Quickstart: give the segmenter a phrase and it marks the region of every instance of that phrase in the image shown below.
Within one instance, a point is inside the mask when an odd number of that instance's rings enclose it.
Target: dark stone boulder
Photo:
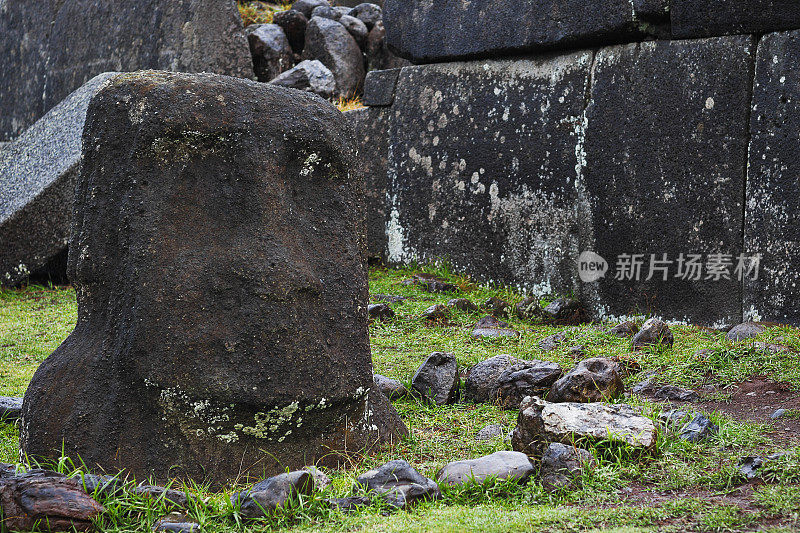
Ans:
[[[691,442],[699,442],[710,438],[718,433],[718,428],[709,418],[704,415],[698,414],[688,423],[681,429],[680,436],[681,439]]]
[[[365,80],[363,100],[365,106],[375,107],[378,106],[390,106],[394,101],[396,83],[399,75],[399,69],[390,69],[388,70],[373,70],[367,73]]]
[[[127,72],[150,68],[186,72],[210,72],[248,78],[253,77],[253,68],[236,3],[229,0],[172,0],[166,3],[160,0],[105,0],[99,5],[89,4],[84,0],[41,0],[36,2],[4,2],[0,19],[0,77],[4,85],[0,95],[0,141],[14,138],[74,91],[95,76],[104,72]]]
[[[639,23],[631,3],[617,0],[601,0],[590,2],[582,0],[545,0],[534,2],[521,2],[517,0],[490,0],[478,2],[412,2],[401,0],[390,0],[385,3],[383,20],[387,28],[390,45],[402,56],[419,63],[427,63],[460,60],[468,58],[490,58],[539,50],[577,48],[603,43],[614,43],[635,40],[646,35],[649,26]]]
[[[491,297],[482,304],[482,309],[488,313],[496,317],[508,317],[511,308],[509,303],[497,297]]]
[[[350,9],[349,15],[359,19],[365,24],[367,28],[371,30],[373,27],[383,19],[383,12],[380,6],[373,3],[362,3]]]
[[[606,330],[605,333],[618,337],[623,338],[630,338],[634,336],[639,330],[638,326],[632,322],[628,321],[624,321]]]
[[[373,503],[370,498],[363,496],[349,496],[347,497],[326,499],[326,502],[333,508],[339,509],[343,512],[354,512]]]
[[[292,4],[292,9],[299,11],[309,20],[312,16],[313,10],[318,7],[330,7],[330,3],[326,0],[298,0]]]
[[[149,485],[145,484],[130,488],[130,492],[135,495],[153,500],[158,500],[163,502],[169,507],[176,507],[184,509],[188,508],[190,501],[189,496],[186,492],[155,485]]]
[[[329,69],[318,60],[304,60],[294,67],[271,80],[270,83],[274,85],[312,92],[324,98],[330,98],[335,91],[335,78]]]
[[[403,460],[393,460],[363,474],[358,477],[354,486],[354,491],[364,490],[378,494],[384,497],[389,504],[399,508],[405,507],[421,501],[438,499],[441,494],[439,487],[434,481],[421,475],[407,462]]]
[[[633,349],[637,350],[647,346],[655,346],[659,345],[668,346],[672,346],[674,342],[674,337],[668,325],[662,320],[655,318],[651,318],[646,321],[641,328],[633,337],[631,342]]]
[[[13,287],[28,280],[29,275],[38,271],[66,252],[73,212],[72,207],[81,158],[83,127],[89,102],[102,85],[117,73],[104,73],[95,77],[67,97],[14,141],[0,148],[0,243],[0,285]],[[62,275],[67,272],[64,265]]]
[[[306,41],[302,59],[317,59],[330,69],[336,81],[336,88],[335,95],[341,97],[351,97],[361,91],[366,73],[362,53],[357,43],[344,26],[337,21],[316,17],[310,20],[306,33]]]
[[[624,385],[619,370],[619,364],[607,358],[591,358],[580,362],[575,368],[554,383],[547,397],[549,402],[594,402],[607,401],[622,395],[624,391]]]
[[[738,34],[756,33],[760,34],[792,29],[800,28],[800,4],[791,0],[717,0],[710,2],[699,0],[671,0],[670,7],[671,29],[675,38],[691,38]]]
[[[733,342],[737,342],[753,338],[766,331],[766,328],[762,325],[751,322],[746,322],[733,327],[726,335],[726,339]]]
[[[547,352],[551,351],[555,349],[566,341],[566,334],[564,331],[560,331],[560,332],[550,335],[542,339],[538,343],[538,347],[543,351]]]
[[[539,303],[539,299],[533,296],[528,296],[517,304],[514,309],[517,316],[522,319],[527,320],[544,318],[545,315],[544,310]]]
[[[477,364],[472,367],[466,377],[465,382],[465,400],[480,403],[490,402],[494,397],[497,385],[497,379],[506,369],[519,362],[519,359],[504,354],[492,357]]]
[[[389,305],[385,303],[381,303],[377,304],[368,304],[368,315],[370,319],[381,320],[385,320],[390,319],[395,317],[395,313]]]
[[[452,404],[457,400],[460,383],[459,367],[454,354],[439,352],[433,352],[423,363],[412,378],[412,386],[417,393],[427,400],[438,405]]]
[[[285,473],[266,479],[257,483],[250,488],[230,496],[231,502],[234,508],[239,508],[242,516],[248,518],[256,518],[264,516],[278,508],[284,506],[290,498],[300,495],[310,495],[314,492],[315,486],[313,476],[305,470]]]
[[[3,530],[16,531],[34,530],[45,522],[49,531],[89,531],[95,529],[92,520],[106,510],[85,492],[77,481],[58,473],[38,469],[27,472],[0,476],[0,507],[3,517]]]
[[[400,381],[378,374],[374,374],[374,382],[379,391],[387,397],[387,399],[392,400],[398,399],[406,396],[408,392],[405,386]]]
[[[326,18],[332,20],[338,21],[341,17],[342,13],[336,9],[330,6],[318,6],[313,9],[311,14],[311,18],[316,17]]]
[[[587,314],[581,302],[577,300],[568,298],[559,298],[547,305],[544,309],[544,315],[548,318],[552,320],[557,324],[565,324],[574,325],[582,323],[587,320]]]
[[[422,318],[432,321],[439,321],[448,318],[449,314],[449,310],[445,305],[439,304],[434,304],[424,310],[422,314]]]
[[[271,80],[292,67],[293,59],[291,46],[282,28],[275,24],[253,24],[245,28],[253,61],[255,74],[259,81],[266,82]]]
[[[515,364],[504,370],[497,379],[496,386],[491,399],[506,409],[517,409],[522,401],[527,396],[538,396],[543,397],[563,374],[561,367],[556,363],[534,360],[526,360]]]
[[[305,34],[308,23],[307,17],[301,12],[295,9],[290,9],[274,13],[273,18],[273,23],[281,27],[287,38],[294,53],[298,54],[302,53],[305,42]]]
[[[699,395],[694,391],[671,385],[665,385],[658,388],[653,394],[656,399],[677,401],[694,402],[699,401]]]
[[[440,485],[455,486],[468,484],[473,482],[481,484],[489,479],[506,480],[513,479],[520,483],[526,483],[536,470],[525,453],[510,451],[499,451],[476,459],[454,461],[449,463],[439,470],[436,475],[436,480]]]
[[[369,32],[365,24],[357,18],[348,15],[344,15],[339,18],[339,23],[343,25],[355,40],[359,47],[363,50],[365,49]]]
[[[473,327],[471,335],[474,338],[496,338],[505,337],[518,338],[521,334],[512,328],[509,324],[492,316],[485,316],[478,321]]]
[[[69,274],[77,292],[79,318],[75,330],[38,368],[25,394],[20,431],[20,449],[32,457],[55,458],[63,453],[108,471],[126,470],[137,477],[190,478],[220,485],[249,472],[242,465],[261,474],[302,467],[310,461],[337,464],[337,452],[400,436],[373,430],[385,421],[401,423],[380,393],[374,394],[368,335],[366,266],[364,256],[363,181],[353,172],[352,131],[336,108],[316,97],[257,82],[216,75],[144,71],[116,76],[93,99],[87,114],[82,167],[76,195],[76,216],[70,244]]]
[[[541,459],[540,477],[543,487],[548,491],[553,492],[569,488],[585,469],[591,469],[596,463],[595,458],[589,451],[560,443],[550,443]]]

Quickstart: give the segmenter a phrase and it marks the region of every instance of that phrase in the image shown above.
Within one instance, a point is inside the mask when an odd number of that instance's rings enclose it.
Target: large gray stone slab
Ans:
[[[681,38],[689,38],[752,33],[761,33],[800,28],[800,2],[793,0],[671,0],[670,13],[673,36]]]
[[[25,280],[29,273],[37,271],[66,250],[71,224],[74,192],[81,156],[83,127],[89,102],[105,81],[117,74],[105,73],[93,78],[45,115],[16,140],[0,148],[0,244],[0,285],[13,286]]]
[[[747,185],[745,243],[747,255],[761,254],[758,277],[745,279],[744,310],[747,319],[775,321],[800,325],[800,287],[796,281],[800,276],[800,220],[797,216],[800,205],[800,161],[798,157],[800,145],[800,31],[765,35],[758,46],[751,120],[751,138]]]
[[[545,0],[534,2],[521,2],[517,0],[476,0],[468,2],[457,2],[446,0],[409,1],[405,0],[387,0],[384,7],[384,22],[389,46],[399,55],[415,62],[437,62],[468,58],[495,57],[535,50],[573,48],[586,45],[615,43],[633,40],[647,34],[650,28],[640,20],[631,0]]]
[[[20,134],[51,108],[95,75],[108,71],[133,71],[147,68],[194,72],[205,71],[244,77],[253,77],[252,62],[235,2],[231,0],[175,0],[168,2],[145,0],[134,2],[123,0],[44,0],[33,2],[26,0],[6,0],[0,4],[0,76],[5,88],[0,93],[0,140],[9,139]]]
[[[391,111],[388,176],[389,214],[387,228],[389,262],[449,260],[456,269],[466,271],[483,280],[509,283],[539,294],[577,290],[574,264],[579,248],[578,233],[585,217],[581,213],[584,205],[576,181],[580,155],[574,149],[586,101],[592,53],[586,51],[513,61],[485,61],[406,67],[401,70]]]
[[[596,282],[582,284],[580,292],[597,316],[617,317],[644,312],[699,324],[740,322],[742,289],[734,271],[742,246],[744,179],[747,160],[749,94],[755,51],[751,37],[737,36],[690,41],[658,41],[599,49],[595,60],[591,96],[577,148],[583,155],[581,172],[592,216],[585,221],[584,250],[594,251],[609,263],[609,272]],[[620,256],[642,254],[643,263],[639,279],[614,279],[624,273],[616,267]],[[690,254],[701,254],[701,279],[676,277],[681,252],[686,260]],[[707,264],[714,261],[712,254],[730,254],[729,278],[716,280]],[[667,271],[655,269],[649,282],[652,255],[661,261],[665,254]]]

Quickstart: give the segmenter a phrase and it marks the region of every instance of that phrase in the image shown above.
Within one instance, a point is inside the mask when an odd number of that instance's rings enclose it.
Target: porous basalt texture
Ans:
[[[336,464],[338,451],[355,450],[398,434],[403,425],[374,388],[367,330],[367,281],[364,254],[363,180],[353,170],[352,131],[334,106],[306,93],[218,75],[146,71],[119,76],[101,90],[89,106],[84,137],[83,165],[76,194],[76,215],[70,244],[69,275],[77,291],[78,321],[75,330],[37,370],[24,398],[21,434],[21,451],[36,457],[57,457],[63,448],[66,454],[111,472],[123,468],[136,476],[187,477],[220,485],[243,473],[261,477],[316,462]],[[381,434],[377,427],[396,429]]]

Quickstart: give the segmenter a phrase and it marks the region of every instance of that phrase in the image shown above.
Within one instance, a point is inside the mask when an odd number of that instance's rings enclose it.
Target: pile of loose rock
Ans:
[[[399,67],[410,63],[395,56],[387,49],[381,9],[377,4],[363,3],[353,7],[334,7],[326,0],[297,0],[289,10],[275,12],[272,24],[253,24],[246,27],[255,73],[259,81],[312,92],[325,97],[353,97],[361,92],[367,71]]]

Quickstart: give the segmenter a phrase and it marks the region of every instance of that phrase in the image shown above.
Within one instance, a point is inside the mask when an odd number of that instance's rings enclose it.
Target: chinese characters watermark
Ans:
[[[648,281],[652,279],[664,281],[675,279],[690,281],[708,281],[758,279],[761,258],[760,254],[749,255],[741,254],[711,253],[707,254],[683,253],[670,257],[667,253],[657,254],[625,254],[617,255],[612,278],[618,281]],[[578,261],[578,268],[580,279],[585,282],[592,282],[604,277],[609,270],[609,264],[602,256],[590,251],[586,251],[580,254]]]

